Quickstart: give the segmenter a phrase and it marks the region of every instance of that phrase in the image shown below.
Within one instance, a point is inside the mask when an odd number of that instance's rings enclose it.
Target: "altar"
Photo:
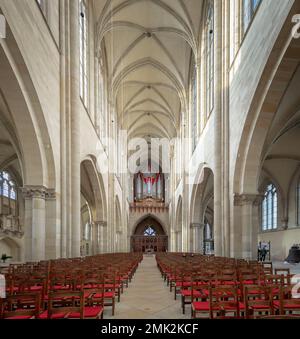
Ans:
[[[131,247],[133,252],[141,252],[146,254],[153,253],[162,252],[166,252],[168,248],[168,237],[166,236],[161,235],[155,236],[142,236],[136,235],[131,237]]]

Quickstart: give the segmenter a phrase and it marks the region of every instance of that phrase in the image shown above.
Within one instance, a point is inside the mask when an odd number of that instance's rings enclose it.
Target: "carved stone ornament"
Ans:
[[[257,206],[262,203],[264,196],[265,195],[259,194],[240,194],[242,195],[235,194],[234,199],[234,205],[237,206],[242,206],[252,204],[255,206]]]
[[[54,189],[49,189],[43,186],[26,186],[22,188],[21,189],[24,199],[34,199],[32,198],[44,199],[48,200],[57,198],[56,197],[56,193]]]

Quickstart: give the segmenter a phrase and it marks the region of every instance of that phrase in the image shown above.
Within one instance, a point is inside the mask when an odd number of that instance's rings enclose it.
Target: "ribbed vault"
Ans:
[[[189,79],[191,62],[191,58],[197,60],[198,45],[197,45],[203,5],[203,0],[115,0],[99,1],[95,0],[94,5],[98,17],[97,30],[97,50],[100,57],[105,55],[108,72],[108,82],[110,87],[111,101],[117,115],[120,127],[127,130],[130,137],[143,137],[148,139],[152,137],[169,138],[176,137],[182,117],[182,113],[187,111]]]

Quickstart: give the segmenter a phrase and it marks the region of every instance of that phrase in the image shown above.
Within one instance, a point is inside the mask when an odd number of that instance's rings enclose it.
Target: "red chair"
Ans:
[[[206,316],[204,317],[209,319],[209,315],[210,305],[208,300],[209,296],[209,292],[211,288],[211,280],[207,276],[203,276],[199,275],[201,276],[194,276],[193,279],[191,298],[191,314],[192,318],[197,318],[197,314]]]
[[[21,320],[38,318],[40,311],[40,293],[35,293],[33,294],[27,294],[11,295],[4,299],[0,299],[0,319],[4,319]],[[26,303],[26,306],[23,305]]]
[[[210,307],[209,312],[211,319],[241,319],[241,312],[245,312],[245,305],[240,302],[238,290],[237,286],[231,285],[224,285],[210,288],[209,299],[209,303]]]
[[[279,313],[281,315],[287,315],[287,313],[290,315],[299,315],[300,309],[300,299],[294,298],[293,297],[293,292],[295,287],[291,285],[292,286],[284,286],[281,288],[280,295],[280,299],[278,300],[273,301],[274,307]]]
[[[184,276],[182,280],[181,295],[181,305],[183,314],[185,314],[185,306],[188,305],[192,304],[192,302],[197,301],[199,301],[199,299],[203,298],[203,292],[202,294],[203,285],[200,285],[199,279],[195,278],[198,276],[192,275],[189,271],[188,276]]]
[[[260,318],[264,315],[274,315],[273,301],[271,297],[271,292],[270,287],[262,286],[246,286],[244,289],[244,303],[246,311],[246,318],[249,319]]]
[[[98,307],[87,305],[85,305],[84,292],[82,291],[61,291],[57,292],[51,292],[49,296],[48,309],[38,316],[42,319],[97,319],[101,318],[103,311],[103,307],[98,306]]]

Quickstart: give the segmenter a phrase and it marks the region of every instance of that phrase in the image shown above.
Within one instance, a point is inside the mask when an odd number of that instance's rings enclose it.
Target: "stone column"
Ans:
[[[98,240],[98,233],[99,227],[97,223],[93,221],[91,224],[92,243],[92,247],[91,252],[92,255],[96,255],[98,252],[98,245],[99,247]]]
[[[123,234],[121,230],[117,230],[116,235],[116,252],[123,252],[123,248],[122,235]]]
[[[230,134],[229,111],[229,88],[230,52],[230,1],[224,1],[223,18],[224,18],[223,25],[223,42],[224,46],[222,50],[223,50],[223,63],[224,67],[223,72],[223,103],[222,126],[223,135],[222,146],[222,152],[223,156],[222,161],[223,166],[222,167],[223,193],[222,197],[223,205],[223,213],[222,218],[223,222],[224,246],[224,255],[229,258],[230,254],[230,190],[229,186],[230,178],[230,150],[229,146]]]
[[[168,240],[169,242],[168,247],[168,251],[170,252],[174,252],[176,247],[176,234],[174,230],[172,228],[170,231],[170,236]]]
[[[78,1],[69,1],[70,11],[70,77],[71,81],[70,85],[71,101],[71,176],[71,206],[72,218],[71,222],[72,230],[71,229],[72,239],[71,254],[74,258],[80,256],[80,109],[81,105],[80,96],[80,87],[79,76],[80,72],[79,61],[79,5]]]
[[[176,230],[174,230],[173,233],[174,241],[173,245],[172,252],[178,252],[178,233],[180,233]]]
[[[182,234],[182,230],[176,232],[177,246],[177,252],[183,252],[184,250],[183,245]]]
[[[195,68],[196,66],[197,84],[197,144],[199,140],[198,138],[199,134],[202,129],[202,122],[200,114],[200,112],[204,112],[201,109],[201,98],[202,100],[201,91],[202,87],[201,86],[201,61],[200,57],[197,57],[196,63]]]
[[[243,194],[241,195],[235,195],[235,207],[239,208],[240,212],[240,218],[241,232],[239,232],[239,237],[235,237],[235,242],[240,242],[241,246],[241,254],[243,258],[248,259],[256,259],[257,251],[258,238],[259,224],[259,206],[261,203],[264,195]]]
[[[214,156],[215,160],[214,183],[214,229],[215,251],[216,256],[224,256],[224,237],[222,225],[222,1],[214,1],[214,63],[215,67],[214,72],[214,129],[214,137],[215,149]]]
[[[203,243],[203,231],[204,225],[200,223],[191,223],[191,231],[193,235],[193,246],[192,251],[195,253],[202,253]]]
[[[105,253],[108,251],[107,242],[107,222],[103,221],[98,221],[94,223],[97,224],[99,233],[99,242],[98,253]]]
[[[25,186],[22,190],[23,195],[25,202],[24,235],[25,233],[25,261],[38,261],[46,259],[46,239],[48,243],[48,240],[46,237],[46,199],[51,198],[55,195],[54,190],[49,190],[43,186]],[[51,236],[49,240],[51,247],[52,241]],[[54,236],[54,242],[56,239],[54,234]],[[48,234],[51,234],[48,229]]]
[[[69,60],[67,56],[69,52],[68,47],[68,37],[69,39],[67,22],[68,18],[68,12],[67,3],[64,1],[60,1],[59,5],[60,17],[60,93],[60,136],[61,140],[60,144],[61,154],[60,162],[61,168],[61,205],[60,209],[61,213],[61,228],[60,233],[61,237],[60,252],[60,257],[64,258],[68,256],[69,248],[67,241],[68,235],[67,237],[68,224],[70,224],[69,218],[71,214],[68,208],[68,199],[71,185],[70,184],[70,177],[67,170],[69,165],[67,160],[68,158],[68,137],[69,127],[67,123],[68,119],[67,118],[70,110],[69,103],[69,97],[68,64]]]
[[[61,257],[61,229],[59,217],[59,208],[60,210],[59,202],[57,198],[55,190],[48,189],[45,194],[46,202],[46,238],[45,255],[46,259],[56,259]]]

